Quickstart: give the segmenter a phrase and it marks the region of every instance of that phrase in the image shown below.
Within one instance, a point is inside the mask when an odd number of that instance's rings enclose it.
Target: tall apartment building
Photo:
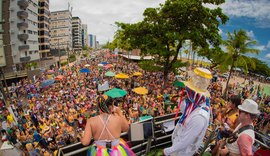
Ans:
[[[81,19],[78,17],[72,17],[72,26],[73,42],[73,47],[74,51],[81,51],[82,49],[82,32]]]
[[[4,0],[3,3],[3,8],[1,8],[3,11],[3,16],[5,23],[3,24],[4,30],[3,44],[5,56],[5,60],[3,61],[1,59],[1,64],[3,63],[4,71],[7,72],[14,71],[20,69],[24,69],[25,65],[30,62],[38,61],[40,59],[38,51],[39,51],[38,46],[38,0],[10,0],[12,1]]]
[[[3,5],[8,3],[10,2],[7,2],[3,4],[3,1],[0,1],[0,11],[1,9],[0,14],[0,67],[2,67],[6,66],[6,54],[5,52],[7,48],[4,47],[4,37],[2,37],[6,35],[4,30],[5,25],[3,21],[5,21],[4,16],[5,18],[5,13],[9,12],[7,11],[9,10],[4,8],[7,6]]]
[[[0,13],[2,14],[1,23],[2,29],[0,35],[0,66],[3,70],[4,73],[13,72],[13,67],[16,71],[16,66],[14,63],[13,57],[15,56],[15,51],[13,54],[11,47],[14,46],[15,46],[15,44],[11,44],[10,40],[11,37],[10,25],[15,23],[13,23],[9,22],[10,16],[10,7],[11,1],[7,0],[5,1],[0,1],[1,6],[3,6],[0,9],[1,9]],[[28,7],[28,2],[27,5]],[[12,32],[14,32],[13,30]]]
[[[90,34],[89,34],[89,44],[91,48],[96,49],[97,48],[96,41],[96,35]]]
[[[70,10],[61,10],[63,11],[59,11],[51,12],[50,17],[50,45],[51,53],[55,54],[53,55],[58,55],[58,52],[61,51],[67,51],[72,50],[72,15]]]
[[[49,0],[39,0],[38,19],[39,23],[38,24],[39,46],[39,52],[41,59],[45,58],[50,57],[52,56],[50,52],[50,48],[49,37],[50,39],[49,32],[49,18],[50,14],[49,7]]]
[[[87,28],[87,24],[82,24],[82,47],[86,46],[89,47],[89,38]]]

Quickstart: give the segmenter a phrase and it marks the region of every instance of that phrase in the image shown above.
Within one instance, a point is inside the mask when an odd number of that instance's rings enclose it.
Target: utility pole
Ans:
[[[58,66],[59,70],[61,66],[61,60],[60,59],[61,55],[60,55],[59,42],[59,37],[58,39],[58,51],[59,59],[58,63],[59,62]]]
[[[1,77],[3,77],[1,78],[0,79],[0,83],[1,91],[3,95],[3,100],[4,98],[5,105],[7,105],[7,101],[6,101],[9,96],[9,91],[6,81],[5,76],[3,72],[2,67],[0,69],[0,73]],[[3,78],[4,83],[6,90],[4,90],[4,87],[2,81],[2,78]]]
[[[67,41],[67,49],[68,59],[67,57],[68,67],[69,65],[69,41]]]

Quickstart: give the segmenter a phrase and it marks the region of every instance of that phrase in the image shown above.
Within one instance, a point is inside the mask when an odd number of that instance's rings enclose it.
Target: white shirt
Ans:
[[[205,133],[209,124],[210,114],[210,110],[208,110],[208,112],[200,107],[198,107],[188,116],[186,120],[184,125],[177,124],[175,129],[172,135],[172,146],[168,148],[164,149],[165,156],[166,155],[170,155],[187,156],[191,156],[197,151],[201,144],[205,135]]]
[[[4,121],[2,123],[2,129],[7,130],[7,123],[8,122]]]
[[[241,135],[246,134],[252,138],[252,144],[254,143],[255,139],[255,133],[253,129],[249,129],[247,130],[246,130],[238,134],[237,137],[238,137],[236,141],[230,144],[228,144],[226,145],[230,152],[231,153],[240,155],[241,154],[239,148],[238,143],[238,139],[239,139]],[[234,133],[240,129],[241,126],[242,128],[242,123],[240,123],[235,129],[233,132]],[[252,126],[254,125],[252,124],[251,124]]]

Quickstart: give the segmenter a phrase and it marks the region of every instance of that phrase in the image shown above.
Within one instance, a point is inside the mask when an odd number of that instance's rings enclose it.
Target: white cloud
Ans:
[[[139,21],[143,19],[143,12],[145,8],[152,7],[158,7],[160,3],[164,3],[166,0],[97,0],[50,0],[50,11],[64,10],[68,8],[68,1],[73,8],[73,16],[79,16],[84,24],[88,24],[88,33],[91,33],[97,35],[97,39],[102,43],[106,42],[113,39],[113,35],[117,28],[109,25],[117,21],[122,22],[134,23]],[[269,27],[270,25],[270,13],[269,15],[270,5],[269,0],[228,0],[220,6],[224,11],[227,15],[239,17],[243,16],[258,19],[257,21],[258,25]],[[217,6],[205,4],[211,8],[216,8]],[[221,29],[218,33],[224,34]]]
[[[97,36],[97,40],[101,43],[105,43],[109,40],[112,41],[115,32],[117,28],[110,25],[115,23],[116,21],[123,22],[132,23],[137,22],[143,19],[143,12],[145,8],[152,7],[158,7],[159,4],[164,2],[166,0],[138,0],[134,1],[124,0],[97,0],[99,1],[93,0],[50,0],[50,11],[67,10],[69,1],[73,9],[72,15],[81,17],[82,23],[88,24],[88,33],[94,34]]]
[[[267,46],[266,47],[270,49],[270,41],[269,39]]]
[[[266,50],[266,46],[262,45],[254,45],[256,46],[252,46],[252,48],[262,51]]]
[[[221,30],[219,27],[219,32],[218,32],[221,36],[223,33],[222,28]]]
[[[220,45],[221,50],[225,52],[227,52],[228,51],[225,45]]]
[[[269,15],[270,5],[269,0],[227,0],[225,3],[220,5],[219,7],[220,7],[223,9],[224,13],[230,16],[239,17],[247,17],[256,19],[256,23],[253,23],[256,25],[260,27],[264,27],[269,28],[270,26],[270,13]],[[204,5],[212,9],[217,8],[218,6],[207,4]]]
[[[227,3],[221,5],[221,6],[224,10],[224,12],[230,15],[241,17],[242,16],[256,18],[260,19],[265,18],[270,19],[270,15],[269,13],[270,7],[269,0],[229,0],[225,2]]]
[[[252,30],[250,31],[246,31],[248,36],[252,39],[255,39],[255,36],[253,31]]]
[[[265,56],[268,58],[270,58],[270,53]]]

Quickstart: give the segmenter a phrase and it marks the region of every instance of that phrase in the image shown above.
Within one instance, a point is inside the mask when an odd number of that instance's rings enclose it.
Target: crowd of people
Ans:
[[[147,72],[139,68],[138,63],[125,60],[124,58],[101,51],[97,53],[95,58],[88,58],[78,61],[72,65],[59,68],[55,67],[49,70],[44,71],[41,75],[30,79],[23,79],[15,84],[12,91],[5,102],[9,104],[9,110],[2,102],[1,115],[1,130],[2,142],[9,141],[14,145],[22,150],[25,154],[36,155],[52,155],[56,154],[58,149],[67,145],[74,143],[79,142],[82,137],[82,133],[85,129],[87,119],[100,115],[97,99],[105,91],[99,91],[98,86],[108,82],[110,89],[115,88],[119,88],[128,92],[124,97],[115,99],[115,105],[121,108],[123,114],[129,123],[140,121],[140,117],[145,116],[160,116],[173,113],[177,111],[177,102],[181,94],[181,89],[173,84],[177,79],[173,73],[169,73],[167,85],[163,86],[163,72]],[[257,129],[267,134],[269,133],[269,127],[270,97],[263,94],[261,85],[257,86],[252,83],[246,84],[235,84],[230,86],[228,92],[228,99],[222,98],[222,82],[218,80],[211,83],[208,89],[211,95],[210,99],[212,108],[214,123],[220,125],[220,137],[226,136],[226,133],[233,130],[237,124],[238,111],[236,108],[244,99],[250,97],[260,105],[261,114],[257,124]],[[111,71],[115,73],[124,73],[129,75],[130,77],[126,79],[119,79],[105,75],[106,71]],[[148,93],[144,95],[137,94],[131,90],[137,87],[147,87]],[[56,81],[49,85],[44,85],[44,80],[53,79]],[[98,65],[102,62],[113,65],[107,68]],[[88,68],[91,72],[83,73],[79,72],[83,68]],[[143,75],[137,76],[132,74],[139,71]]]

